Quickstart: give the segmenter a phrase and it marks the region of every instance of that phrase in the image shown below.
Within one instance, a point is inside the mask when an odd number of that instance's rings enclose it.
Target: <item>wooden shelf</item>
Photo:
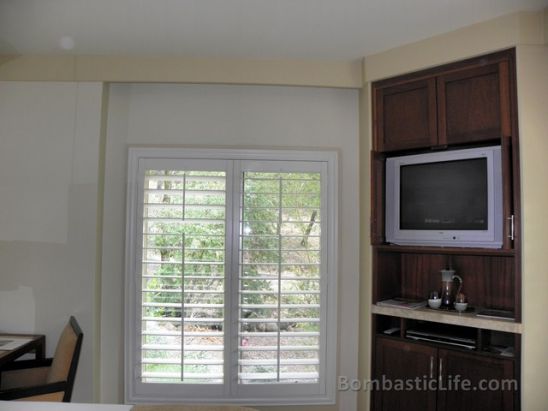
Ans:
[[[477,248],[466,248],[444,247],[409,246],[406,246],[387,244],[373,246],[378,250],[385,252],[420,254],[440,254],[463,255],[499,256],[510,257],[515,256],[515,250],[511,249],[499,249]]]
[[[522,324],[511,320],[502,320],[478,317],[475,313],[460,313],[429,309],[430,308],[408,309],[393,307],[380,306],[373,304],[371,308],[372,313],[396,317],[434,322],[455,325],[471,327],[482,329],[520,334],[522,333]]]

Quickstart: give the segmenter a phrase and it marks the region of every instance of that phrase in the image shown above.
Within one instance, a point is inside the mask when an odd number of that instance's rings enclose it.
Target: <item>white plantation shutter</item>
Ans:
[[[257,403],[329,403],[334,401],[336,324],[335,295],[336,258],[332,245],[336,243],[335,225],[336,198],[332,196],[335,178],[333,154],[321,156],[284,152],[250,152],[137,148],[130,150],[128,205],[127,280],[128,349],[126,355],[126,399],[131,402],[190,400],[194,402],[240,402],[247,399]]]
[[[143,210],[142,287],[142,317],[141,376],[143,382],[196,383],[222,383],[223,379],[225,250],[226,171],[217,171],[146,169],[144,173]]]
[[[295,383],[317,383],[320,377],[321,283],[321,172],[291,172],[295,165],[275,162],[270,164],[254,165],[254,169],[282,168],[283,172],[247,171],[242,173],[243,181],[241,193],[239,292],[239,369],[238,380],[242,384]]]

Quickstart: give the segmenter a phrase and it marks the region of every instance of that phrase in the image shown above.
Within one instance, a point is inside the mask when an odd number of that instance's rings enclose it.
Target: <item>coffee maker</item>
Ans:
[[[455,301],[455,296],[461,292],[463,284],[463,280],[460,276],[455,274],[455,270],[448,268],[450,269],[442,269],[441,272],[442,279],[441,288],[441,303],[442,307],[447,308],[452,308]],[[455,292],[454,280],[458,280],[458,287]]]

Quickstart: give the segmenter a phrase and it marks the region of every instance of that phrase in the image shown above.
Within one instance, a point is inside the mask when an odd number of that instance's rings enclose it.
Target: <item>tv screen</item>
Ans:
[[[387,243],[402,245],[499,248],[502,246],[503,232],[503,201],[501,146],[489,146],[414,154],[387,158],[385,180],[385,231]]]
[[[405,230],[488,230],[488,171],[486,158],[467,159],[418,164],[404,165],[400,166],[400,229]]]

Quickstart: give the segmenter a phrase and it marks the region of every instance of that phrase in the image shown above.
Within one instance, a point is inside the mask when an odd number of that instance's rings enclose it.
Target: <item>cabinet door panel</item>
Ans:
[[[392,151],[416,148],[423,148],[437,145],[436,95],[436,86],[434,77],[400,85],[382,88],[376,90],[375,114],[376,146],[377,151]]]
[[[375,362],[376,366],[376,379],[390,381],[395,384],[399,381],[414,381],[418,376],[421,380],[426,376],[435,378],[435,365],[437,349],[424,345],[402,341],[393,340],[377,337]],[[402,390],[393,389],[374,392],[375,411],[396,411],[401,410],[434,411],[436,407],[436,392],[424,389]]]
[[[466,143],[497,139],[509,132],[506,119],[510,116],[507,81],[507,62],[498,63],[439,76],[437,80],[438,104],[438,120],[439,140],[440,144],[451,144]]]
[[[501,359],[470,354],[455,351],[439,349],[439,361],[441,361],[441,388],[438,386],[438,411],[445,411],[510,411],[514,409],[514,389],[489,389],[489,383],[501,386],[505,380],[510,382],[513,378],[513,361],[509,359]],[[470,381],[470,389],[463,389],[463,385],[456,386],[455,382],[457,378],[461,381],[465,380]],[[485,381],[487,385],[483,385],[482,381]]]

